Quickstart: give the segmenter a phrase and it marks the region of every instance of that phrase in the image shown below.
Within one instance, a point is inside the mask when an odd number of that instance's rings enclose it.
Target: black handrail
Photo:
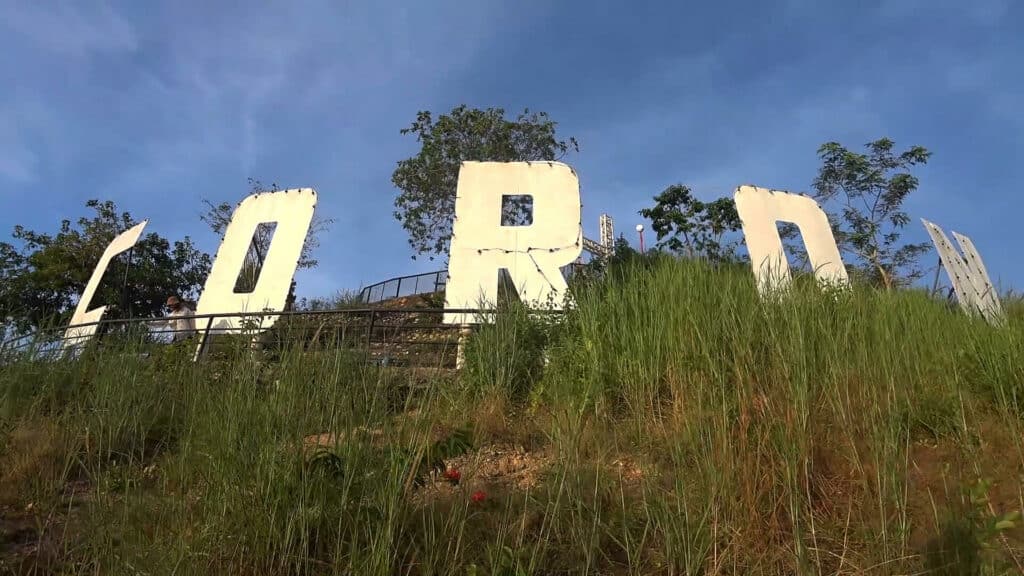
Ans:
[[[395,277],[373,284],[362,289],[357,300],[363,303],[370,304],[402,296],[412,296],[439,292],[446,286],[448,269],[433,272]],[[581,266],[573,263],[563,267],[562,274],[568,280]],[[402,291],[403,282],[407,289],[411,281],[413,289],[403,295]],[[422,280],[433,276],[433,282]]]
[[[375,323],[383,317],[438,314],[464,314],[477,316],[501,313],[500,309],[482,308],[417,308],[386,310],[374,308],[352,309],[268,311],[219,313],[215,314],[194,314],[189,316],[197,325],[196,332],[202,331],[204,344],[211,333],[247,331],[246,325],[235,328],[213,327],[214,320],[218,318],[239,318],[243,319],[272,317],[281,318],[315,316],[345,316],[352,317],[369,316],[371,334]],[[103,327],[118,326],[145,326],[149,330],[149,324],[165,324],[171,317],[145,317],[140,318],[103,319],[99,321],[40,329],[32,333],[19,336],[0,342],[0,353],[17,352],[38,342],[40,336],[51,336],[44,343],[52,345],[81,339],[87,342],[99,333]],[[79,336],[68,332],[87,327],[96,327],[94,331],[88,334]],[[530,312],[542,314],[560,314],[562,310],[541,308]],[[166,329],[149,331],[150,334],[175,334],[181,330]],[[436,326],[421,326],[421,328],[449,328],[454,329],[460,326],[452,324],[441,324]],[[247,330],[261,331],[259,327],[260,323]],[[206,319],[205,323],[198,322]],[[202,328],[197,327],[204,324]]]
[[[440,292],[446,284],[448,271],[446,270],[396,277],[373,284],[362,289],[359,295],[359,301],[368,304],[402,296],[410,296]],[[403,282],[407,288],[411,285],[413,289],[403,295],[402,290]]]

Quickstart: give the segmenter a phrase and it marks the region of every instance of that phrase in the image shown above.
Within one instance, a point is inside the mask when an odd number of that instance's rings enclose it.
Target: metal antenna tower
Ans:
[[[600,243],[594,241],[585,237],[583,239],[583,248],[597,258],[606,258],[612,254],[614,243],[614,227],[612,218],[606,214],[602,214],[599,221],[600,231]]]
[[[612,218],[606,214],[602,214],[599,219],[600,231],[600,243],[605,249],[607,254],[609,254],[613,251],[614,243],[614,223]]]

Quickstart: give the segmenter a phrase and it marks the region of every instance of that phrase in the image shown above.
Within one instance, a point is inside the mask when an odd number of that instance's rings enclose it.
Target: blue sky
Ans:
[[[728,195],[740,184],[807,192],[817,167],[816,148],[831,139],[853,148],[885,135],[901,148],[921,144],[934,153],[907,208],[913,218],[907,240],[927,240],[919,216],[973,238],[995,282],[1024,289],[1024,273],[1013,256],[1020,242],[1016,225],[1024,201],[1014,188],[1024,177],[1024,33],[1024,6],[1012,0],[831,2],[788,0],[777,2],[542,2],[524,1],[346,2],[39,2],[0,0],[0,81],[0,192],[7,202],[0,223],[4,237],[15,224],[54,231],[62,218],[78,218],[88,198],[110,199],[167,238],[190,235],[212,255],[218,241],[199,220],[202,199],[236,202],[247,193],[247,176],[289,187],[315,187],[320,195],[319,213],[337,220],[318,251],[321,267],[297,274],[300,296],[325,295],[396,275],[435,270],[437,262],[412,261],[404,232],[392,216],[395,194],[389,179],[397,161],[416,153],[414,138],[398,134],[422,108],[443,113],[460,104],[546,111],[559,123],[559,135],[578,137],[581,151],[567,158],[582,180],[585,234],[597,238],[597,216],[607,211],[630,240],[651,197],[672,183],[687,183],[703,199]]]

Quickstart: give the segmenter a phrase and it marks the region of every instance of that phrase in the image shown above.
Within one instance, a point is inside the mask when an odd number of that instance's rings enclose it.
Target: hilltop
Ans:
[[[516,305],[470,338],[464,369],[422,374],[368,360],[365,348],[287,341],[267,352],[226,345],[205,362],[187,362],[188,350],[166,347],[148,358],[98,349],[59,364],[15,363],[0,371],[0,503],[3,519],[0,567],[66,573],[441,574],[797,574],[1015,573],[1024,557],[1024,530],[1019,526],[1024,468],[1024,323],[1013,313],[1007,326],[993,328],[919,292],[856,288],[850,293],[826,293],[802,281],[778,301],[759,298],[749,269],[666,259],[578,287],[574,309],[562,315],[534,315]]]

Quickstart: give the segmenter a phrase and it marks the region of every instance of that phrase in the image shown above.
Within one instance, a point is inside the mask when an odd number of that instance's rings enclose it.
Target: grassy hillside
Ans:
[[[1009,326],[997,330],[916,293],[827,295],[801,283],[779,302],[761,303],[748,270],[711,270],[698,264],[665,262],[580,291],[574,312],[543,321],[512,312],[473,338],[462,373],[437,372],[429,387],[410,386],[408,372],[363,364],[357,351],[285,352],[274,364],[256,363],[244,348],[216,361],[191,364],[186,351],[169,348],[149,359],[109,351],[58,364],[15,363],[0,373],[0,570],[101,574],[500,574],[1017,574],[1024,559],[1024,533],[1013,513],[1024,508],[1024,324],[1015,314]]]

